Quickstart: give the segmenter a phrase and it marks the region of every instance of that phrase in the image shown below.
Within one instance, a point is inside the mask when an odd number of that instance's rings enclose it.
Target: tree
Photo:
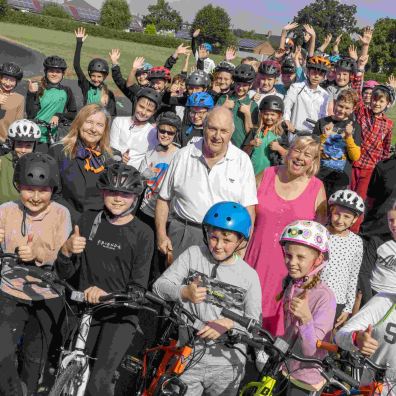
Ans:
[[[72,19],[71,15],[59,4],[55,3],[49,3],[44,5],[42,12],[43,15],[66,19]]]
[[[127,29],[131,20],[131,16],[128,5],[126,0],[105,0],[102,6],[101,10],[100,25],[110,28],[120,30]]]
[[[369,61],[371,66],[371,70],[375,72],[381,72],[389,74],[396,73],[396,19],[386,18],[382,18],[377,20],[374,26],[374,31],[372,40],[370,46],[369,53],[370,57]]]
[[[225,47],[231,44],[235,41],[235,37],[230,30],[230,17],[224,9],[220,7],[213,7],[212,5],[208,5],[199,10],[196,15],[192,25],[192,31],[199,29],[201,30],[200,34],[204,39],[206,41],[221,47]]]
[[[157,33],[156,26],[153,24],[149,24],[145,26],[144,33],[150,35],[156,35]]]
[[[176,31],[180,30],[183,21],[178,11],[172,9],[168,3],[164,0],[157,0],[157,4],[148,6],[149,15],[144,16],[143,21],[144,26],[151,24],[155,25],[156,31],[163,30],[171,30]]]
[[[6,15],[8,10],[9,10],[9,6],[8,5],[7,0],[0,0],[0,16],[2,16]]]
[[[293,20],[300,24],[309,24],[313,26],[316,32],[318,42],[322,43],[327,34],[331,33],[334,38],[340,34],[343,33],[351,34],[356,32],[356,20],[355,16],[357,9],[356,5],[349,5],[340,3],[338,0],[314,0],[316,1],[306,6],[298,12],[297,16]]]

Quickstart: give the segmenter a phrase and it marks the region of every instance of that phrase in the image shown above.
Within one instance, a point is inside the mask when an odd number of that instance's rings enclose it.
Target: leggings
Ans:
[[[277,393],[278,396],[318,396],[320,395],[322,390],[318,391],[312,391],[301,388],[291,382],[288,382],[286,386],[285,381],[282,381],[279,388],[278,388],[281,392],[282,393]]]
[[[23,357],[23,363],[21,373],[21,377],[27,387],[28,395],[32,394],[36,391],[38,382],[43,364],[47,361],[48,351],[54,339],[53,335],[57,333],[59,316],[62,309],[62,300],[58,298],[32,302],[32,304],[19,302],[0,295],[0,338],[2,345],[0,349],[0,395],[18,396],[22,394],[22,385],[18,373],[16,363],[16,352],[17,346],[23,336],[23,345],[22,349]]]

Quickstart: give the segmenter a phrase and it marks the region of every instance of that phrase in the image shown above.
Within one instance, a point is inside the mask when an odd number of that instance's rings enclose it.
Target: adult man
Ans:
[[[214,204],[221,201],[233,201],[238,202],[245,206],[254,221],[254,207],[257,203],[257,198],[253,168],[248,155],[232,145],[230,141],[235,128],[233,122],[232,114],[227,108],[217,107],[208,114],[205,122],[203,139],[182,149],[175,155],[161,188],[155,212],[158,249],[164,254],[172,251],[174,259],[187,248],[195,244],[201,243],[203,237],[201,224],[206,211]],[[170,210],[172,200],[172,217],[167,231],[166,227]]]

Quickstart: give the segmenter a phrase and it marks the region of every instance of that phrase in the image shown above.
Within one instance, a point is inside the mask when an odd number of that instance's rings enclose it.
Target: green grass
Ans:
[[[73,32],[68,33],[64,32],[44,29],[28,26],[5,23],[0,23],[0,35],[24,45],[30,48],[41,52],[46,55],[57,55],[65,58],[69,67],[66,74],[67,78],[76,78],[72,65],[76,40]],[[133,43],[125,41],[88,36],[83,46],[81,60],[82,69],[85,71],[90,60],[95,57],[100,57],[104,58],[110,62],[108,54],[112,48],[119,48],[121,52],[120,64],[124,77],[126,78],[135,57],[140,56],[144,56],[146,61],[156,66],[163,65],[166,59],[173,53],[172,49],[137,43]],[[172,74],[176,74],[180,72],[184,62],[184,56],[181,56],[176,64],[172,69]],[[220,62],[224,56],[214,55],[212,57],[216,63]],[[110,77],[109,80],[109,86],[114,90],[115,86]],[[194,65],[194,59],[190,56],[190,66]]]
[[[396,106],[394,106],[386,113],[387,117],[388,117],[392,120],[394,124],[393,129],[393,143],[396,143]]]

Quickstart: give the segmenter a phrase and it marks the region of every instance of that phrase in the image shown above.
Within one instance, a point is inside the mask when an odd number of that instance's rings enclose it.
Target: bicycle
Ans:
[[[251,382],[242,387],[240,391],[240,396],[271,396],[275,393],[274,390],[278,382],[279,374],[282,365],[287,366],[287,360],[294,359],[306,363],[311,363],[317,365],[320,373],[328,383],[335,385],[349,395],[349,390],[342,382],[346,383],[355,389],[359,384],[356,380],[336,367],[336,362],[329,356],[322,361],[318,359],[301,357],[292,352],[292,346],[286,341],[279,337],[274,339],[270,333],[263,329],[255,320],[241,316],[223,307],[222,315],[242,325],[248,332],[259,334],[251,338],[246,335],[238,334],[239,341],[259,350],[263,348],[270,356],[260,375],[260,380]]]
[[[93,316],[99,310],[105,308],[124,307],[135,310],[144,309],[157,312],[152,308],[144,304],[148,298],[157,303],[162,301],[160,298],[149,292],[144,293],[137,289],[127,293],[110,293],[104,296],[100,297],[100,304],[92,305],[84,305],[80,318],[76,334],[69,350],[62,348],[55,380],[54,384],[49,392],[49,396],[83,396],[89,381],[90,371],[90,361],[92,357],[88,356],[85,349]],[[81,303],[85,302],[84,297],[84,293],[74,290],[67,282],[59,281],[63,284],[71,291],[70,300]]]
[[[35,119],[33,120],[37,125],[42,126],[46,128],[49,141],[48,144],[50,146],[60,141],[67,133],[62,127],[67,127],[71,125],[72,124],[68,121],[64,120],[63,121],[59,121],[58,125],[54,125],[43,120]]]

